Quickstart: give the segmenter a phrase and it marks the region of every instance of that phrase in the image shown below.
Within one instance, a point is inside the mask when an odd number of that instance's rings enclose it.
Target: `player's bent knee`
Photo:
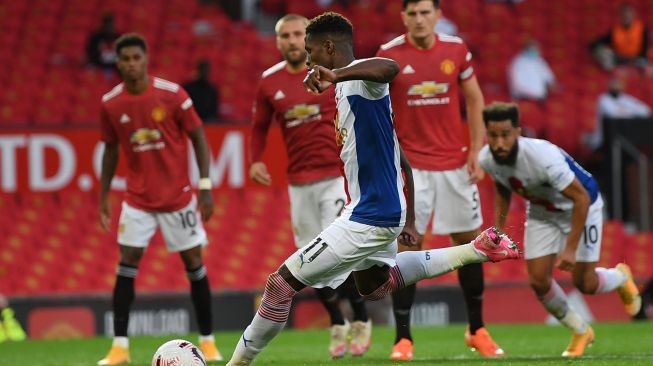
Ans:
[[[580,278],[573,278],[573,283],[574,285],[581,293],[586,294],[594,294],[596,291],[597,284],[587,280],[586,278],[582,277]]]
[[[121,246],[120,257],[120,263],[129,266],[137,268],[143,255],[143,248],[136,248]]]
[[[551,286],[551,282],[550,279],[540,279],[530,278],[529,281],[529,285],[538,296],[544,296],[549,290]]]

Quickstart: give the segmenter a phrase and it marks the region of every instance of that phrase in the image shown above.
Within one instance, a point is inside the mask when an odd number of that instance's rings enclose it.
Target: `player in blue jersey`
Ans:
[[[277,271],[269,276],[260,306],[252,322],[243,333],[228,365],[249,365],[274,336],[283,328],[288,317],[293,296],[307,286],[336,288],[352,272],[360,294],[370,300],[378,300],[397,289],[425,278],[430,278],[452,271],[466,264],[517,258],[521,255],[511,240],[492,229],[483,232],[470,244],[441,249],[403,252],[397,255],[397,238],[405,243],[414,244],[418,241],[415,225],[412,171],[398,144],[393,125],[388,84],[400,70],[394,61],[383,58],[354,60],[352,43],[352,25],[347,19],[337,13],[326,13],[311,20],[306,29],[306,48],[310,70],[303,83],[311,93],[322,93],[335,83],[337,110],[335,121],[337,142],[341,148],[340,157],[343,164],[348,201],[341,216],[309,243],[292,254]],[[408,192],[404,196],[404,184]]]
[[[547,141],[520,136],[518,106],[513,103],[493,103],[484,109],[483,116],[487,129],[488,145],[482,148],[479,158],[482,168],[494,178],[496,188],[495,201],[496,225],[500,230],[504,226],[513,190],[528,201],[527,218],[524,245],[530,284],[543,306],[564,325],[573,331],[572,340],[562,356],[582,356],[585,347],[594,340],[593,329],[569,306],[565,293],[552,277],[553,266],[572,273],[574,285],[584,294],[594,294],[614,291],[618,292],[628,314],[637,315],[641,305],[641,300],[627,264],[619,264],[614,268],[597,267],[601,244],[603,203],[598,185],[593,177],[560,148]]]

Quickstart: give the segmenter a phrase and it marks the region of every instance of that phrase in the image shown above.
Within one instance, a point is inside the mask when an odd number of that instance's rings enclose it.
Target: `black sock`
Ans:
[[[210,287],[205,266],[201,266],[200,268],[193,270],[187,270],[187,277],[189,278],[191,285],[191,297],[195,311],[200,335],[207,336],[212,334],[212,304]]]
[[[357,288],[354,280],[351,274],[347,279],[339,288],[343,295],[349,300],[351,307],[353,311],[353,320],[358,321],[367,322],[369,319],[366,307],[365,300],[360,294]]]
[[[117,274],[112,300],[112,304],[114,316],[113,320],[114,324],[114,336],[119,337],[127,337],[128,324],[129,320],[129,312],[135,296],[134,285],[134,281],[137,274],[137,267],[135,267],[123,264],[119,264]]]
[[[466,304],[470,333],[474,335],[476,331],[484,326],[482,310],[482,297],[484,289],[484,285],[483,268],[481,263],[473,263],[461,267],[458,271],[459,282],[462,289]]]
[[[395,344],[399,342],[402,338],[408,339],[412,342],[413,341],[410,330],[410,312],[415,299],[416,289],[416,284],[406,286],[392,293],[393,307],[393,312],[395,317],[396,329],[396,333]]]
[[[327,311],[330,317],[332,325],[344,325],[345,323],[344,318],[339,306],[339,297],[337,291],[333,289],[328,287],[323,288],[315,289],[317,296]]]

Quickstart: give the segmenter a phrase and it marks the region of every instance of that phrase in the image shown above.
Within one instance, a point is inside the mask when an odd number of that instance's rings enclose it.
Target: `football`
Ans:
[[[206,362],[204,356],[198,347],[189,341],[177,339],[169,341],[160,346],[155,353],[152,360],[152,366],[206,366]]]

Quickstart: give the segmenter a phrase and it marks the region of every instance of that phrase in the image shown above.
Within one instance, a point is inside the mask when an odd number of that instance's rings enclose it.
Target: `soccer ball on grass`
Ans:
[[[206,362],[203,354],[194,344],[188,341],[179,339],[169,341],[160,346],[155,353],[152,360],[152,366],[206,366]]]

